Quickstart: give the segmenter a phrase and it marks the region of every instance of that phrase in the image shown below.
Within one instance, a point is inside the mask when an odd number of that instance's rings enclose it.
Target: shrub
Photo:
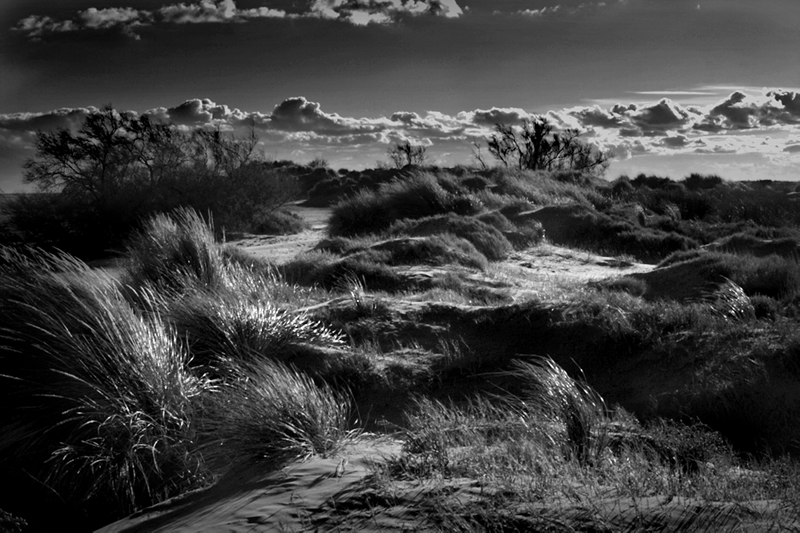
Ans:
[[[283,210],[275,210],[277,211],[260,212],[255,218],[251,227],[251,231],[258,234],[279,235],[296,234],[308,228],[308,225],[303,218],[294,213]]]
[[[348,257],[339,259],[329,252],[312,251],[299,255],[290,261],[278,267],[279,271],[284,279],[289,283],[307,286],[316,286],[329,290],[334,290],[341,287],[349,279],[359,279],[368,290],[392,292],[393,293],[408,289],[413,283],[398,274],[388,266],[368,257]]]
[[[381,231],[389,226],[393,219],[393,215],[387,210],[386,200],[373,191],[360,190],[355,195],[340,202],[334,207],[329,222],[328,234],[332,236],[353,236],[361,234],[373,233]]]
[[[716,175],[703,175],[695,173],[692,173],[681,182],[690,190],[696,191],[697,190],[703,190],[712,189],[722,184],[723,182],[722,178]]]
[[[389,234],[396,235],[425,236],[449,233],[466,240],[473,244],[478,251],[491,261],[499,261],[504,259],[512,252],[512,246],[503,234],[498,230],[474,217],[465,217],[450,213],[412,220],[405,220],[396,222],[387,230]]]
[[[392,265],[415,265],[419,264],[438,265],[457,264],[483,270],[489,265],[486,258],[470,241],[449,233],[444,233],[427,237],[402,237],[377,243],[358,257],[365,260]]]
[[[455,209],[461,214],[473,214],[479,207],[476,201],[466,196],[455,195],[447,191],[440,182],[450,186],[451,177],[437,177],[428,173],[415,173],[381,185],[377,191],[359,191],[356,195],[341,202],[334,208],[329,224],[329,235],[334,236],[349,236],[380,232],[386,229],[396,220],[421,218],[446,213]]]

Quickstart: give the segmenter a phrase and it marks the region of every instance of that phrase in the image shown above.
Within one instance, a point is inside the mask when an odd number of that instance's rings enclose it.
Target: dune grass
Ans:
[[[185,366],[190,355],[181,348],[174,333],[156,318],[143,319],[127,304],[113,281],[67,256],[36,254],[30,259],[6,251],[4,263],[0,270],[0,305],[4,317],[0,345],[3,382],[4,428],[0,442],[3,458],[17,457],[20,462],[4,461],[3,470],[19,475],[20,468],[38,482],[78,505],[89,500],[117,515],[159,501],[202,482],[206,474],[199,460],[191,454],[195,399],[213,390],[214,384],[202,376],[193,375]]]
[[[227,264],[192,215],[183,213],[177,222],[162,217],[151,222],[152,235],[139,235],[136,252],[150,251],[153,256],[132,262],[133,284],[126,287],[70,256],[0,249],[0,375],[3,406],[0,441],[3,507],[48,530],[59,513],[37,514],[34,509],[43,504],[63,506],[64,522],[80,528],[95,527],[136,510],[215,480],[234,456],[243,460],[261,458],[275,465],[288,458],[328,452],[347,436],[350,404],[346,397],[279,363],[289,345],[340,345],[340,336],[301,312],[289,312],[252,296],[271,294],[276,279],[257,280],[257,273],[241,265]]]
[[[566,375],[551,359],[516,364],[515,372],[531,386],[524,397],[478,397],[453,405],[420,398],[408,419],[408,436],[401,455],[376,468],[374,487],[387,498],[402,498],[397,483],[413,483],[407,491],[425,520],[444,530],[521,530],[572,531],[576,527],[598,530],[636,530],[655,528],[684,531],[709,531],[730,527],[730,521],[742,523],[735,510],[758,499],[782,501],[765,514],[749,513],[743,522],[775,528],[793,524],[796,516],[790,505],[798,501],[800,485],[790,463],[746,463],[747,470],[718,436],[701,427],[666,422],[644,427],[626,412],[609,410],[596,392]],[[656,495],[663,504],[675,499],[676,511],[666,512],[649,500]],[[460,488],[462,479],[476,480],[478,487],[468,492]],[[717,511],[713,502],[732,502]]]

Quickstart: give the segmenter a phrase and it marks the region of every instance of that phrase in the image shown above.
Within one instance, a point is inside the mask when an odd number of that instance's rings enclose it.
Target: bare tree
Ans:
[[[248,135],[239,137],[216,130],[198,129],[187,133],[170,124],[155,123],[146,116],[119,112],[108,106],[88,115],[77,132],[63,129],[52,132],[38,132],[36,139],[36,154],[24,164],[24,180],[42,191],[57,194],[59,198],[73,202],[77,211],[93,212],[101,220],[119,219],[126,223],[137,220],[151,212],[168,210],[180,206],[191,206],[203,213],[211,211],[216,220],[233,226],[253,219],[258,212],[271,209],[286,202],[290,196],[299,194],[296,179],[270,164],[257,149],[258,139],[252,126]]]
[[[423,165],[426,161],[427,157],[426,152],[427,148],[422,145],[413,145],[407,140],[403,143],[395,144],[387,150],[390,159],[397,169],[402,168],[407,165]]]
[[[471,145],[471,150],[473,154],[473,157],[477,163],[478,163],[482,170],[487,170],[488,166],[486,162],[482,151],[482,147],[480,143],[474,140]]]
[[[572,170],[600,174],[604,172],[608,165],[608,155],[593,145],[585,142],[579,138],[579,131],[575,129],[556,131],[554,125],[544,117],[538,117],[533,120],[525,120],[519,129],[503,124],[496,124],[495,129],[496,133],[486,142],[490,154],[504,166],[515,166],[520,169],[539,170]]]

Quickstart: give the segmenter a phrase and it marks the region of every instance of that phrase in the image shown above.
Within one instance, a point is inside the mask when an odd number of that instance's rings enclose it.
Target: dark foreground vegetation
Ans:
[[[333,453],[364,431],[393,433],[404,440],[403,453],[375,466],[361,497],[341,503],[342,515],[322,529],[347,528],[350,512],[412,505],[420,529],[451,531],[787,530],[800,528],[800,265],[800,216],[793,184],[766,181],[735,183],[697,174],[677,182],[649,175],[607,181],[580,172],[414,168],[353,172],[306,168],[292,177],[307,205],[332,205],[329,233],[315,250],[279,264],[256,259],[220,240],[195,203],[150,204],[102,240],[122,255],[122,271],[113,276],[55,248],[66,248],[104,217],[116,229],[116,211],[91,211],[93,223],[76,227],[78,214],[42,208],[50,201],[78,201],[62,193],[19,200],[5,226],[11,246],[0,247],[0,507],[5,531],[89,530],[186,491],[207,486],[249,464],[272,470],[298,458]],[[526,273],[503,266],[518,254],[537,248],[543,241],[611,256],[618,265],[646,262],[657,266],[647,272],[574,285],[557,293],[526,290]],[[215,220],[236,228],[228,207],[211,206]],[[24,216],[31,216],[42,233],[30,248]],[[155,129],[189,143],[235,142],[216,137],[194,139]],[[469,498],[455,497],[464,478],[477,487]],[[675,502],[666,512],[647,511],[655,500]],[[44,221],[76,231],[62,238]],[[262,161],[257,168],[279,172]]]

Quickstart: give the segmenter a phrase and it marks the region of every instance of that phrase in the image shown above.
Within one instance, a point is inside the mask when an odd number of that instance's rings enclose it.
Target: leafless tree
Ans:
[[[413,145],[407,140],[403,143],[399,143],[395,144],[388,149],[388,154],[390,159],[397,169],[402,168],[407,165],[423,165],[426,161],[427,157],[426,153],[427,149],[424,145]]]
[[[556,131],[554,125],[544,117],[538,117],[533,120],[525,120],[519,128],[502,124],[496,124],[495,129],[496,133],[488,140],[487,145],[490,154],[504,166],[515,166],[520,169],[537,170],[571,170],[598,174],[602,174],[608,166],[608,154],[579,138],[579,131],[575,129],[567,129]]]

